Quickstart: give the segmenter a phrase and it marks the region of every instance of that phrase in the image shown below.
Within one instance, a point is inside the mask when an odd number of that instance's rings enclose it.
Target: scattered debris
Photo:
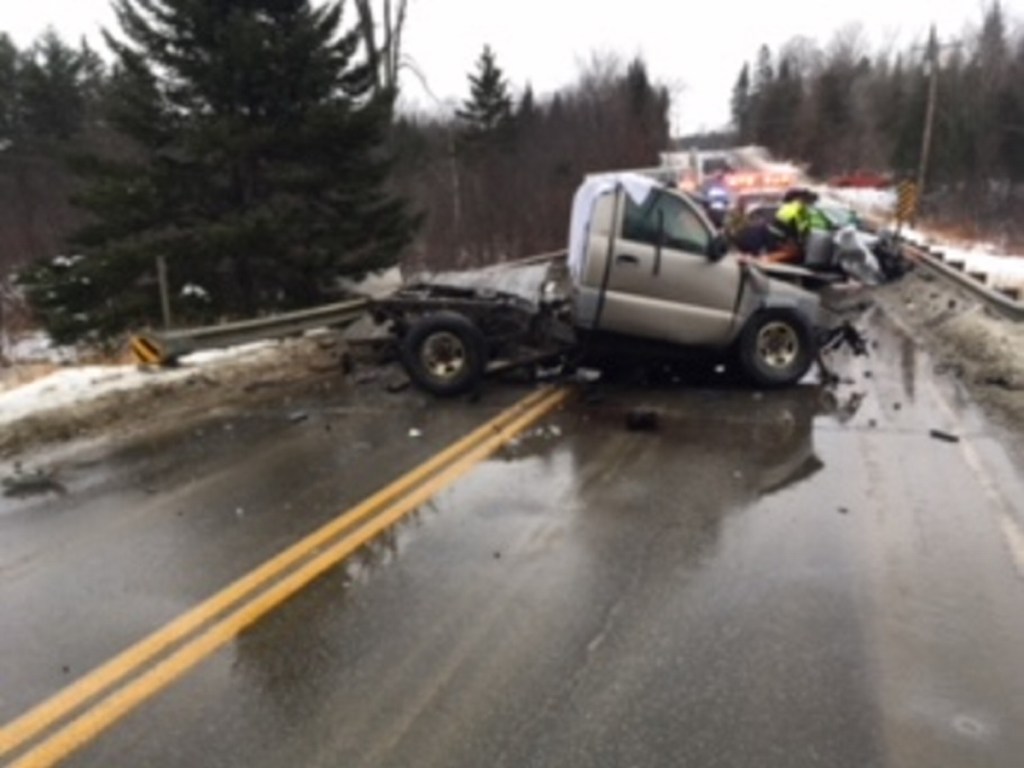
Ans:
[[[418,438],[422,436],[422,431],[416,428],[411,428],[408,433],[410,438]]]
[[[575,378],[578,383],[589,384],[599,381],[602,377],[601,371],[596,369],[580,367],[575,371]]]
[[[938,440],[952,443],[956,443],[960,442],[960,437],[951,433],[936,429],[932,429],[929,434],[933,438]]]
[[[22,470],[20,463],[16,463],[13,475],[3,478],[0,482],[4,490],[3,496],[18,498],[49,493],[63,495],[67,494],[67,489],[57,478],[55,470],[39,469],[27,472]]]
[[[380,371],[375,369],[369,369],[367,370],[362,370],[359,374],[354,377],[354,384],[361,385],[371,383],[379,379],[380,375]]]
[[[390,393],[398,393],[404,391],[410,387],[411,383],[410,379],[407,377],[400,377],[402,378],[397,378],[390,381],[385,385],[385,390]]]
[[[279,380],[267,379],[263,379],[250,382],[243,386],[243,391],[249,393],[277,386],[281,383]]]
[[[299,423],[305,421],[309,419],[309,414],[304,411],[297,411],[292,413],[288,417],[288,421],[292,423]]]
[[[1021,388],[1011,377],[1003,374],[992,374],[979,377],[978,383],[984,386],[995,387],[1007,390],[1014,391]]]
[[[654,431],[658,428],[659,420],[657,412],[650,409],[643,409],[639,408],[630,410],[626,416],[626,426],[629,431]]]
[[[846,507],[839,507],[837,511],[838,511],[839,514],[845,515],[849,514],[849,509]]]

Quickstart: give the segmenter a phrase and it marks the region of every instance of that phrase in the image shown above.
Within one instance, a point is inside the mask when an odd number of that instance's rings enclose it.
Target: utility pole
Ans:
[[[919,201],[923,198],[932,143],[937,102],[940,52],[946,48],[955,48],[961,45],[961,41],[953,41],[944,44],[940,44],[937,37],[936,28],[932,25],[926,50],[929,73],[928,94],[921,149],[917,178],[916,194]]]
[[[938,61],[939,47],[936,36],[936,31],[933,24],[930,34],[927,53],[927,58],[929,70],[929,87],[920,158],[917,179],[917,191],[918,199],[922,198],[925,183],[930,153],[937,96],[938,76]]]
[[[165,329],[170,329],[172,321],[166,260],[162,254],[156,256],[156,260],[158,285],[161,303],[163,325]]]

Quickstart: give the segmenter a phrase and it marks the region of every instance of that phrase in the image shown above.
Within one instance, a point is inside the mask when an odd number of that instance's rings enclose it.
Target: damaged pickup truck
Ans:
[[[685,197],[647,177],[627,172],[589,176],[576,192],[572,209],[567,260],[532,300],[510,293],[430,283],[412,285],[374,303],[371,310],[375,321],[388,324],[404,368],[416,386],[443,397],[475,390],[487,375],[529,365],[568,371],[580,366],[600,369],[623,362],[674,365],[714,360],[736,370],[757,387],[784,387],[801,380],[824,348],[848,341],[861,347],[856,331],[827,312],[816,294],[770,278],[754,264],[728,252],[728,246],[699,207]]]

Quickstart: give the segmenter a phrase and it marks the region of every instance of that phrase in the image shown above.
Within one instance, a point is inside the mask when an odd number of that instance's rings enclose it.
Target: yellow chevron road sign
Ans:
[[[897,220],[901,223],[912,221],[916,214],[918,199],[918,193],[917,186],[914,182],[906,181],[899,184],[897,190]]]
[[[162,365],[166,360],[166,355],[159,345],[151,339],[144,336],[132,336],[130,341],[130,345],[132,353],[137,363],[141,365]]]

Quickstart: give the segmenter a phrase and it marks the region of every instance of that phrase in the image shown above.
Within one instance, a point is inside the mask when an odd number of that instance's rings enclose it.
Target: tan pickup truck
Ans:
[[[530,364],[604,367],[627,361],[659,363],[712,359],[733,367],[757,387],[793,385],[809,371],[821,345],[836,337],[816,294],[770,278],[750,261],[733,253],[695,202],[641,175],[618,173],[589,176],[576,191],[571,217],[567,263],[556,291],[549,289],[532,301],[506,294],[432,284],[410,286],[376,305],[377,320],[390,323],[405,368],[416,385],[442,396],[473,390],[487,373]]]

